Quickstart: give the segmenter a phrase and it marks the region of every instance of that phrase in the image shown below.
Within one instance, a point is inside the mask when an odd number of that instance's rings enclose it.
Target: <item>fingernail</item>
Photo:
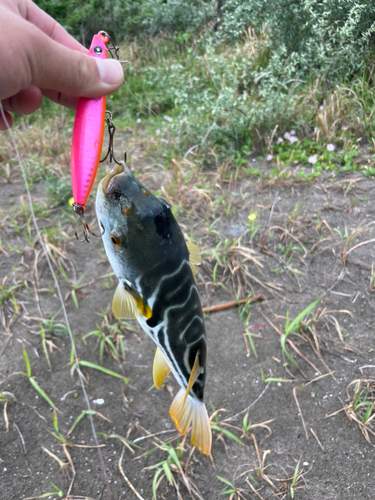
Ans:
[[[118,61],[110,59],[111,60],[104,60],[97,58],[95,60],[97,65],[102,82],[112,85],[120,84],[122,82],[124,74],[121,64]]]

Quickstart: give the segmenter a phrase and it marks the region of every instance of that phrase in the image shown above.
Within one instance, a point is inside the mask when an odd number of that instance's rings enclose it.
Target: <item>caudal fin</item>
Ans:
[[[204,455],[210,455],[212,439],[210,425],[206,408],[204,402],[196,401],[190,396],[186,397],[185,392],[182,388],[175,397],[170,408],[170,415],[180,433],[185,434],[191,422],[192,424],[191,439],[191,443],[201,451]]]

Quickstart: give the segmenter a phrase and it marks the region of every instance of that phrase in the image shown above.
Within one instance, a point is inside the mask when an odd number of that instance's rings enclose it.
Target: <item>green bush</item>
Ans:
[[[224,20],[219,32],[219,40],[227,39],[233,41],[238,41],[245,29],[250,26],[260,31],[264,26],[269,30],[272,50],[275,58],[285,62],[294,57],[296,64],[294,75],[290,73],[290,78],[302,77],[307,78],[311,74],[325,74],[329,80],[349,79],[364,67],[374,52],[375,6],[373,0],[301,0],[297,1],[283,0],[254,0],[247,2],[240,0],[227,0],[223,7]]]

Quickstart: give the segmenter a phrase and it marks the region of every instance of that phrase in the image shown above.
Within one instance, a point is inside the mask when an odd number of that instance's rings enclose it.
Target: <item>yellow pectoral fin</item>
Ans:
[[[132,290],[131,292],[136,303],[140,313],[147,319],[151,318],[152,314],[152,310],[151,309],[148,305],[147,303],[136,291]]]
[[[200,252],[197,246],[190,242],[186,242],[189,253],[189,260],[193,274],[196,275],[198,271],[197,272],[196,265],[201,265],[201,257]]]
[[[116,317],[120,319],[134,319],[138,318],[140,314],[137,303],[133,295],[130,290],[125,289],[124,285],[120,282],[116,290],[113,298],[112,307],[113,312]]]
[[[141,315],[145,316],[148,320],[152,315],[152,311],[145,300],[135,291],[129,287],[120,282],[115,292],[112,305],[113,312],[117,318],[124,319],[137,319]]]
[[[171,370],[162,353],[159,348],[157,348],[155,354],[153,368],[153,379],[155,387],[158,389],[162,386],[164,380],[169,374]]]

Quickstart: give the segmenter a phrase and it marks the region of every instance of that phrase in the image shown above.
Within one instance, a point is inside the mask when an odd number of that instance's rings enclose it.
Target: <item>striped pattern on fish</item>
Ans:
[[[186,388],[191,374],[191,368],[194,363],[196,353],[199,352],[200,366],[205,366],[206,348],[205,330],[201,306],[197,288],[191,270],[189,261],[185,259],[174,267],[170,273],[161,277],[152,294],[149,282],[150,278],[143,276],[137,280],[135,287],[137,291],[148,304],[153,312],[150,319],[140,316],[138,320],[142,327],[150,336],[162,351],[180,385]],[[206,374],[205,370],[198,378],[190,394],[202,401]],[[160,274],[161,269],[156,268],[152,274],[157,278]]]
[[[120,282],[113,299],[113,313],[120,318],[136,318],[144,330],[154,341],[157,346],[154,362],[153,375],[156,388],[160,388],[165,377],[172,371],[181,388],[171,405],[170,414],[179,431],[183,434],[192,426],[191,441],[202,453],[209,454],[211,447],[211,430],[206,408],[203,399],[206,376],[206,337],[201,305],[194,277],[196,270],[195,265],[200,263],[199,250],[192,244],[186,242],[168,204],[148,191],[134,177],[124,164],[115,167],[100,183],[97,194],[96,207],[98,220],[104,229],[103,242],[111,265]]]

